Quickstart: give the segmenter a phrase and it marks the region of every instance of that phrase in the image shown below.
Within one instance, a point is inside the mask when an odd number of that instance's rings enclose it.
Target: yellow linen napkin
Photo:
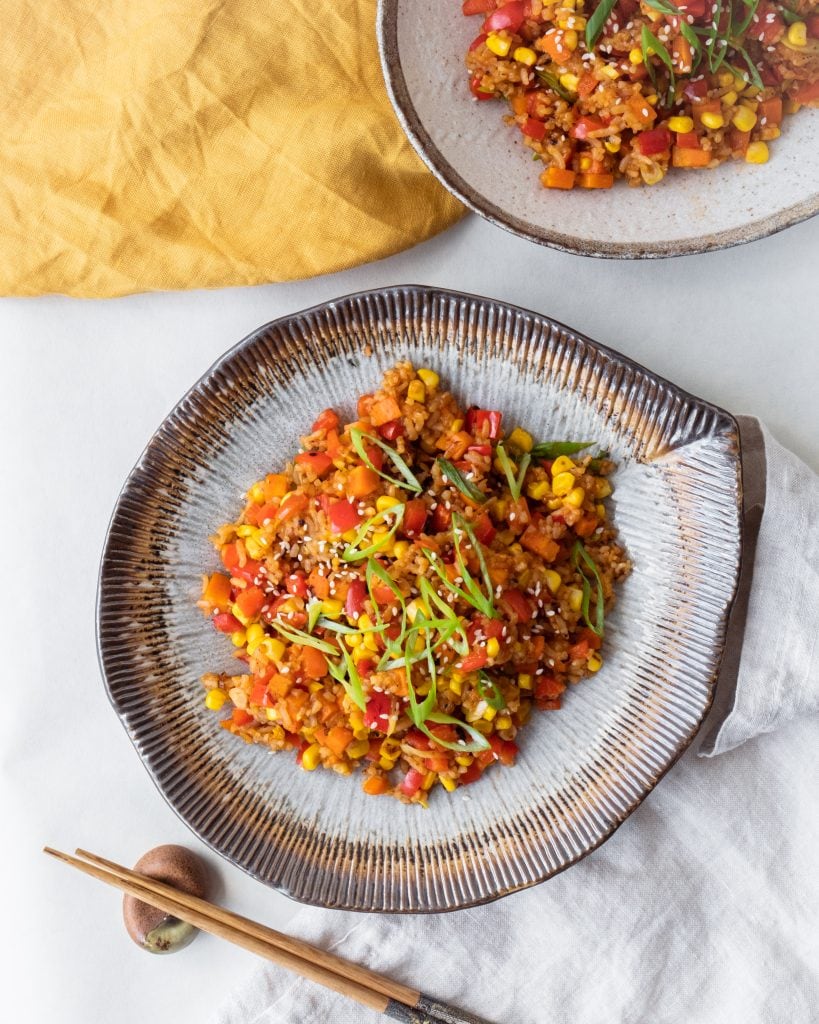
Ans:
[[[277,0],[40,0],[1,0],[0,66],[4,71],[3,101],[0,105],[0,294],[30,295],[51,292],[98,297],[144,290],[239,285],[308,277],[383,257],[419,242],[452,224],[464,210],[432,177],[410,147],[390,107],[381,75],[374,30],[376,0]]]

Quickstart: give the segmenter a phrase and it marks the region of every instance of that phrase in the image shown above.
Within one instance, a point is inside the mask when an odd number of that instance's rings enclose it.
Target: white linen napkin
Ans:
[[[306,908],[295,917],[290,929],[304,939],[500,1024],[733,1024],[809,1024],[819,1017],[819,813],[819,718],[810,716],[819,706],[819,478],[750,417],[741,419],[747,542],[744,577],[731,627],[731,646],[698,756],[692,748],[608,842],[574,867],[543,884],[483,907],[446,914],[409,917],[368,915]],[[372,1024],[384,1018],[269,965],[263,965],[233,994],[215,1019],[217,1024]]]

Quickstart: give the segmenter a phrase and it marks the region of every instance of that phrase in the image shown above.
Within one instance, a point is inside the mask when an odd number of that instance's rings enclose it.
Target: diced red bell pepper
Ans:
[[[773,97],[773,98],[762,100],[759,104],[757,112],[760,123],[764,123],[765,127],[778,126],[781,124],[783,116],[783,105],[781,97]]]
[[[356,666],[359,674],[362,677],[366,677],[372,673],[377,667],[376,662],[371,659],[363,658],[358,661]]]
[[[807,34],[809,37],[819,39],[819,13],[814,14],[809,14],[804,18],[807,30]]]
[[[328,514],[333,532],[341,534],[360,525],[362,517],[357,505],[350,500],[340,500],[330,504]]]
[[[484,22],[482,28],[483,32],[498,32],[505,29],[512,33],[516,33],[525,20],[525,10],[523,0],[512,0],[491,13]]]
[[[304,598],[308,597],[309,593],[309,589],[306,580],[306,573],[302,570],[298,570],[288,575],[285,581],[285,586],[288,592],[292,595]]]
[[[253,716],[251,715],[243,709],[238,708],[234,708],[231,717],[234,724],[241,727],[249,724],[254,721]]]
[[[489,13],[495,9],[495,0],[463,0],[462,9],[462,13],[466,16],[475,15],[481,13]]]
[[[652,156],[664,152],[670,148],[672,140],[670,131],[664,125],[650,130],[639,133],[636,138],[637,146],[641,154],[645,156]]]
[[[530,117],[524,123],[521,128],[522,133],[526,136],[535,140],[540,141],[544,139],[546,132],[546,126],[544,122]]]
[[[486,546],[490,546],[497,532],[487,512],[482,514],[473,524],[473,528],[475,535],[479,542]]]
[[[480,84],[483,76],[479,71],[470,78],[469,83],[470,92],[477,100],[482,101],[495,99],[495,95],[494,91],[486,91],[480,88]]]
[[[443,503],[439,502],[432,514],[431,525],[433,533],[445,532],[450,529],[452,515],[451,509],[447,509]]]
[[[551,675],[543,675],[536,678],[534,694],[537,701],[554,699],[560,696],[566,690],[566,685]]]
[[[267,694],[267,681],[263,679],[257,679],[254,683],[250,693],[249,700],[251,704],[262,705]]]
[[[513,588],[503,591],[500,598],[500,603],[503,609],[513,616],[519,621],[524,622],[530,622],[533,616],[533,611],[531,603],[522,591]]]
[[[301,452],[296,455],[294,460],[296,464],[311,469],[319,478],[332,467],[332,460],[329,455],[323,452]]]
[[[579,140],[584,140],[588,138],[590,132],[599,131],[605,127],[602,121],[598,118],[584,115],[577,119],[570,132],[572,137]]]
[[[487,33],[481,33],[474,39],[468,49],[470,53],[474,51],[484,44],[487,38]]]
[[[365,451],[368,458],[375,470],[380,471],[383,467],[385,455],[381,448],[373,445],[365,445]]]
[[[327,431],[337,429],[340,423],[338,415],[331,407],[323,411],[312,425],[311,432],[316,432],[322,430]]]
[[[682,0],[677,5],[681,11],[695,19],[701,18],[705,15],[708,4],[708,0]]]
[[[229,613],[218,613],[212,617],[212,623],[217,631],[228,634],[241,630],[244,628],[239,620]]]
[[[494,410],[485,410],[473,407],[466,412],[465,426],[468,432],[473,434],[487,437],[491,440],[496,440],[500,437],[501,429],[502,413]]]
[[[460,775],[458,781],[460,785],[466,785],[476,782],[481,776],[484,769],[482,765],[476,760],[470,765],[462,775]]]
[[[756,9],[756,16],[752,21],[748,30],[748,37],[759,41],[765,46],[771,45],[776,42],[785,30],[785,24],[776,7],[763,0]]]
[[[468,451],[483,456],[490,456],[492,453],[492,449],[491,445],[485,444],[481,444],[477,445],[470,445],[467,450]]]
[[[345,612],[347,616],[353,619],[357,619],[364,611],[365,601],[367,597],[367,587],[363,580],[356,578],[351,581],[347,593],[345,601]]]
[[[505,740],[493,734],[489,739],[491,749],[496,758],[504,765],[509,766],[514,765],[518,749],[517,744],[510,740]]]
[[[702,100],[707,96],[708,90],[708,81],[703,77],[695,80],[689,80],[684,87],[683,91],[686,98],[695,103]]]
[[[776,87],[782,80],[782,74],[777,66],[763,64],[758,67],[760,78],[765,86]]]
[[[299,493],[289,493],[283,500],[278,510],[276,517],[279,522],[283,522],[293,517],[305,509],[308,503],[307,495]]]
[[[487,664],[488,656],[485,649],[482,649],[471,652],[463,658],[459,666],[460,670],[466,672],[475,671],[483,667]]]
[[[393,710],[392,700],[387,693],[375,692],[368,698],[363,718],[364,725],[368,728],[382,731],[386,731],[390,716]]]
[[[413,537],[421,533],[425,527],[428,513],[426,505],[422,499],[412,499],[405,504],[404,514],[400,529],[403,534],[408,537]]]
[[[391,442],[404,435],[405,431],[403,425],[400,420],[396,419],[386,422],[378,427],[378,432],[383,439]]]
[[[689,132],[676,134],[676,146],[679,148],[696,149],[700,149],[699,139],[696,132],[693,131]]]
[[[792,98],[798,102],[805,104],[812,103],[819,100],[819,78],[815,81],[802,86],[792,94]]]
[[[414,796],[420,789],[424,779],[424,775],[416,769],[410,768],[402,781],[398,787],[401,792],[410,797]]]

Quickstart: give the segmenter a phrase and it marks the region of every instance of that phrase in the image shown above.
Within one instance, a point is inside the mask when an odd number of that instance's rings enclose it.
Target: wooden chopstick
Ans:
[[[97,879],[122,890],[199,928],[251,951],[296,973],[405,1024],[488,1024],[482,1019],[426,996],[421,992],[292,937],[270,928],[81,849],[75,851],[84,861],[46,846],[44,852]]]

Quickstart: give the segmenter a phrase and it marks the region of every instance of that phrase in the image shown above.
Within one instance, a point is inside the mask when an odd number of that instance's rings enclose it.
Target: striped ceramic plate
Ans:
[[[214,850],[262,881],[304,901],[329,907],[398,912],[442,911],[486,901],[543,880],[577,861],[611,835],[691,741],[710,703],[740,561],[740,474],[737,427],[730,416],[548,318],[484,299],[417,286],[350,296],[264,326],[227,353],[184,397],[160,427],[128,479],[113,515],[101,566],[98,608],[98,649],[110,698],[147,769],[176,813]],[[247,746],[221,729],[202,703],[201,673],[235,666],[223,638],[207,627],[195,605],[202,575],[217,566],[208,535],[238,512],[247,485],[282,464],[318,411],[329,405],[352,414],[355,396],[372,388],[384,369],[405,356],[436,369],[461,399],[496,408],[540,437],[593,437],[617,462],[613,515],[634,566],[610,618],[603,670],[571,692],[561,712],[536,715],[521,736],[520,762],[511,770],[494,770],[468,789],[434,794],[429,810],[366,796],[356,781],[327,772],[303,773],[291,757]]]

